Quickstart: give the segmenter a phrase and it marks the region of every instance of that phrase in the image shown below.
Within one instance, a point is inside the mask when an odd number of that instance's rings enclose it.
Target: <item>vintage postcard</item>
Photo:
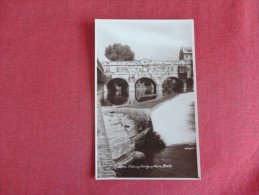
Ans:
[[[97,19],[95,23],[95,111],[96,160],[96,179],[200,179],[200,165],[199,154],[196,81],[194,35],[194,20],[105,20]]]

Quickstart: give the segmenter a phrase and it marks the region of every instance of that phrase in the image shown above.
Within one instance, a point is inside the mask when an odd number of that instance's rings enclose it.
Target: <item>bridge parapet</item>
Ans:
[[[110,76],[106,84],[111,80],[115,78],[121,78],[125,80],[129,83],[133,82],[134,84],[138,79],[145,78],[143,77],[153,79],[156,84],[162,84],[167,77],[172,77],[179,78],[179,72],[183,69],[187,72],[187,77],[191,77],[192,67],[192,61],[188,60],[161,61],[152,61],[147,59],[143,59],[138,61],[137,60],[133,61],[114,61],[104,62],[102,65],[104,69],[105,74]]]

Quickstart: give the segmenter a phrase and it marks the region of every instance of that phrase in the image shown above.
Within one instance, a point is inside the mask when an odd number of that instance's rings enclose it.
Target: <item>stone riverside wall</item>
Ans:
[[[135,143],[131,143],[131,138],[135,136],[136,132],[134,121],[131,119],[126,115],[122,113],[107,113],[107,112],[103,114],[103,115],[106,131],[110,149],[112,158],[115,162],[116,161],[125,156],[126,157],[131,152],[135,150]]]
[[[126,162],[131,158],[135,151],[135,140],[138,133],[138,127],[136,126],[139,121],[148,121],[150,118],[150,110],[148,109],[109,108],[101,108],[99,100],[97,106],[98,110],[97,117],[97,159],[97,177],[101,178],[108,177],[115,177],[115,170],[117,166]]]
[[[115,112],[118,113],[122,113],[127,114],[135,120],[138,121],[143,121],[141,120],[149,121],[150,119],[150,114],[151,110],[150,109],[136,108],[115,108]]]
[[[103,118],[100,101],[98,99],[97,101],[97,178],[101,178],[114,177],[116,176],[114,170],[113,171],[114,162],[113,162],[109,144],[107,136]]]

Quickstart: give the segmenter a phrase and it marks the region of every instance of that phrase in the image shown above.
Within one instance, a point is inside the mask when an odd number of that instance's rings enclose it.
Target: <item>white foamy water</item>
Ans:
[[[195,98],[194,93],[184,93],[186,94],[181,94],[157,106],[151,113],[151,117],[153,125],[153,128],[156,133],[160,135],[161,139],[164,141],[167,146],[177,144],[192,144],[196,142],[196,133],[191,129],[195,129],[195,125],[194,122],[189,122],[194,120],[192,117],[195,115],[193,114],[194,110],[192,106],[194,102]]]

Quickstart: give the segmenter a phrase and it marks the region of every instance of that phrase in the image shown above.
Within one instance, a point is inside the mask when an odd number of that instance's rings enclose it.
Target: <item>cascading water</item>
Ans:
[[[129,167],[116,170],[117,176],[120,177],[145,177],[184,178],[197,178],[198,176],[197,156],[196,141],[194,105],[195,96],[193,92],[180,94],[167,101],[156,106],[151,112],[152,125],[155,133],[162,139],[166,146],[163,148],[149,141],[141,150],[145,155],[145,159],[141,161],[132,162],[131,166],[139,167],[146,166],[168,166],[168,168],[127,168]]]
[[[196,143],[196,134],[194,126],[195,122],[193,116],[188,113],[192,113],[192,109],[194,109],[194,104],[195,96],[193,92],[189,93],[181,94],[172,99],[165,102],[161,104],[152,110],[151,115],[153,126],[153,130],[157,133],[167,146],[173,145],[184,144],[192,144]]]

